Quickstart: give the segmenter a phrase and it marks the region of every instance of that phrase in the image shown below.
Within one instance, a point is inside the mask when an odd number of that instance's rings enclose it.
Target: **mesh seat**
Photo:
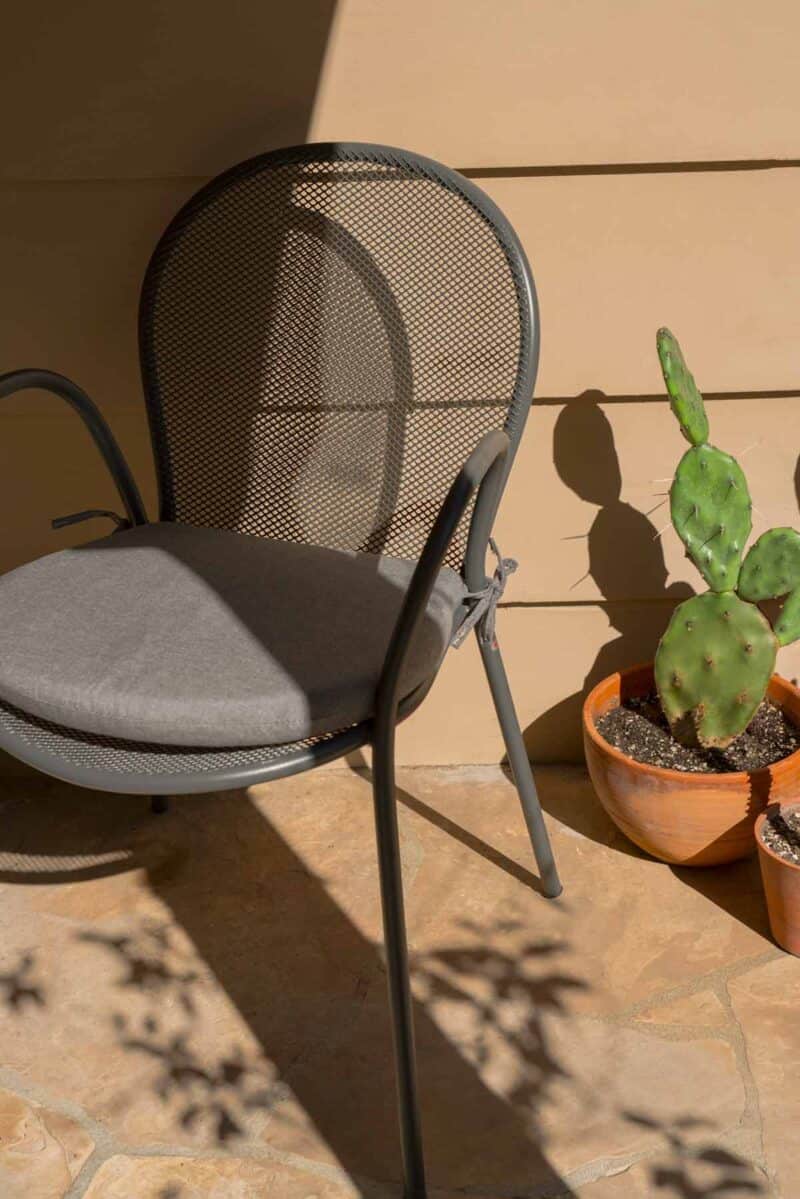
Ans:
[[[339,756],[340,743],[348,750],[364,745],[369,738],[366,726],[279,745],[236,748],[181,746],[111,737],[66,726],[36,716],[9,703],[0,700],[0,745],[24,760],[63,779],[123,794],[222,790],[227,786],[242,786],[291,773],[300,761],[308,765]]]

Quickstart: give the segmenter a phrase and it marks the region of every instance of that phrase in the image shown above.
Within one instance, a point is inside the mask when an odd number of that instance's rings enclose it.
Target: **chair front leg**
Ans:
[[[505,743],[511,770],[519,796],[545,896],[555,898],[563,891],[542,813],[529,758],[527,754],[497,638],[486,639],[479,624],[476,633],[492,696]]]
[[[413,1018],[407,947],[394,775],[394,724],[383,727],[379,722],[373,749],[373,790],[388,988],[393,1035],[404,1182],[404,1199],[427,1199],[415,1058]]]
[[[404,1199],[425,1199],[426,1192],[414,1046],[411,990],[409,977],[395,791],[394,766],[395,731],[404,665],[416,632],[424,619],[431,594],[448,548],[471,499],[486,478],[499,479],[510,443],[507,433],[494,429],[481,439],[454,480],[432,526],[412,576],[390,640],[376,692],[374,735],[373,784],[387,971],[395,1053],[404,1177]]]

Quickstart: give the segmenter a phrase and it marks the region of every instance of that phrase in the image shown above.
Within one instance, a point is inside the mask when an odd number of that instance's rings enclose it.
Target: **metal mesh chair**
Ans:
[[[239,787],[315,767],[370,742],[390,999],[393,1019],[406,1195],[425,1195],[394,787],[394,726],[423,702],[455,625],[474,626],[546,895],[561,891],[494,630],[494,614],[507,563],[489,580],[484,567],[493,519],[530,406],[538,356],[537,308],[530,270],[514,231],[486,194],[451,170],[413,154],[383,146],[327,143],[282,150],[242,163],[205,186],[174,218],[155,250],[144,281],[140,312],[141,363],[160,493],[160,523],[149,525],[133,476],[97,408],[75,384],[48,371],[18,371],[0,378],[0,396],[24,388],[47,388],[66,399],[85,421],[116,483],[126,514],[113,536],[20,568],[0,580],[0,747],[46,772],[82,786],[155,796]],[[208,620],[253,621],[247,635],[264,640],[257,613],[270,597],[288,599],[298,640],[309,636],[309,621],[335,624],[340,675],[355,661],[349,708],[313,693],[318,653],[300,669],[282,659],[283,681],[248,679],[247,704],[211,706],[221,723],[218,744],[161,681],[164,736],[153,734],[127,680],[135,648],[113,642],[113,629],[125,623],[133,574],[170,560],[172,575],[136,599],[149,621],[158,621],[167,590],[181,611],[206,612],[194,582],[211,595]],[[252,564],[255,602],[243,613],[226,589]],[[307,702],[314,721],[268,707],[283,686]],[[354,614],[360,602],[380,611],[368,665],[367,636]],[[206,685],[203,660],[185,666],[192,687]],[[327,573],[312,605],[306,580],[319,569]],[[93,677],[95,654],[113,655]],[[265,709],[272,727],[255,738]],[[263,653],[282,658],[282,647],[271,642]],[[84,694],[101,693],[95,710]]]

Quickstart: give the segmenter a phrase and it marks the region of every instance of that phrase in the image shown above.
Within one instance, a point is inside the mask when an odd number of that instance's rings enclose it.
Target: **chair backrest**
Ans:
[[[269,153],[236,166],[205,186],[174,218],[156,248],[144,281],[140,311],[141,362],[160,487],[161,518],[328,546],[416,557],[450,483],[476,441],[490,429],[505,428],[516,447],[530,406],[537,362],[538,326],[533,279],[517,237],[494,203],[473,183],[431,160],[388,147],[339,143],[303,146]],[[461,566],[464,531],[449,553],[450,565]]]

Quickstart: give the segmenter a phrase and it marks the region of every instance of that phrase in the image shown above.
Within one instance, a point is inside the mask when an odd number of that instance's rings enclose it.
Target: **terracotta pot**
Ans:
[[[591,691],[583,707],[584,744],[589,773],[598,796],[609,816],[631,841],[660,860],[681,865],[707,866],[734,861],[753,853],[755,819],[769,803],[793,800],[800,795],[800,750],[770,767],[758,771],[721,774],[689,773],[638,763],[607,743],[596,729],[597,719],[626,699],[646,694],[654,689],[653,665],[644,665],[607,677]],[[800,726],[800,691],[781,676],[773,675],[767,693]]]
[[[761,872],[768,911],[770,927],[774,938],[780,946],[795,955],[800,956],[800,867],[782,859],[762,841],[761,834],[768,812],[758,815],[755,829]],[[770,803],[768,811],[779,810],[779,805]],[[798,805],[784,804],[784,808]]]

